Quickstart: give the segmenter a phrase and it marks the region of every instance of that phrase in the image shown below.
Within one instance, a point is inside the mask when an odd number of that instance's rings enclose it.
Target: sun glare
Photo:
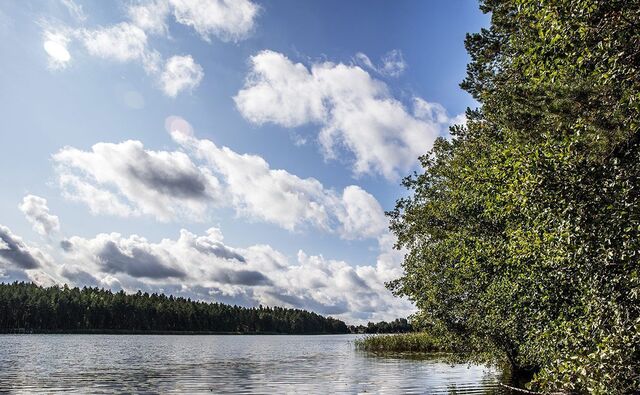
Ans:
[[[49,40],[44,43],[44,48],[48,55],[54,59],[59,62],[65,62],[69,61],[71,57],[70,54],[64,45],[56,41]]]

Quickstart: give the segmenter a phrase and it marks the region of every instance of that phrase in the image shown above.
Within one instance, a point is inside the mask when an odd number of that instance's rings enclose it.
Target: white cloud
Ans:
[[[125,217],[137,216],[140,215],[140,211],[123,202],[116,194],[104,188],[99,188],[93,185],[91,181],[86,181],[82,178],[73,174],[72,175],[69,170],[59,171],[58,178],[59,184],[63,191],[63,197],[69,200],[87,204],[91,213],[95,215],[104,214]]]
[[[404,72],[407,67],[405,60],[401,51],[396,49],[391,51],[384,55],[382,59],[382,64],[380,68],[379,66],[379,71],[381,74],[393,77],[398,77]]]
[[[123,63],[128,62],[136,62],[142,64],[147,74],[155,78],[162,89],[169,96],[174,97],[183,90],[191,90],[198,86],[204,75],[202,67],[189,55],[171,57],[165,61],[160,53],[149,46],[147,32],[154,34],[162,34],[168,32],[166,19],[172,9],[178,22],[191,26],[208,40],[211,34],[219,35],[224,40],[230,39],[237,40],[245,37],[251,29],[258,7],[254,4],[245,0],[229,2],[225,1],[177,1],[157,0],[144,3],[131,4],[125,9],[131,22],[121,22],[113,25],[91,29],[81,28],[77,29],[63,28],[64,33],[45,30],[43,47],[49,56],[49,67],[56,69],[65,68],[71,59],[67,46],[72,37],[82,42],[90,55]],[[80,12],[83,10],[70,0],[62,0],[70,11]]]
[[[149,76],[153,77],[166,95],[174,97],[183,91],[191,91],[199,85],[204,76],[203,68],[189,55],[168,57],[165,61],[161,53],[149,46],[148,33],[168,37],[169,33],[167,18],[172,14],[175,18],[176,22],[193,28],[204,40],[209,41],[215,36],[224,41],[236,41],[246,38],[253,30],[260,7],[249,0],[150,0],[130,3],[125,10],[128,20],[109,26],[93,28],[62,28],[63,33],[46,30],[43,45],[49,57],[49,67],[55,69],[65,68],[71,59],[67,46],[72,38],[82,42],[89,54],[104,59],[120,62],[136,62],[142,65]],[[80,22],[86,19],[81,7],[72,0],[60,0]]]
[[[347,186],[340,197],[331,189],[325,188],[320,181],[313,178],[301,178],[282,169],[271,169],[268,163],[260,156],[237,153],[226,147],[219,147],[210,140],[195,138],[187,127],[186,131],[170,130],[173,139],[196,157],[205,161],[210,167],[212,172],[219,176],[236,212],[245,217],[275,224],[289,230],[294,230],[306,224],[330,232],[338,232],[344,239],[374,238],[385,231],[387,222],[382,209],[377,201],[372,195],[355,185]]]
[[[67,48],[69,41],[68,35],[61,31],[60,32],[44,31],[43,47],[48,56],[48,64],[51,69],[62,69],[66,68],[71,60],[71,56]]]
[[[366,54],[359,52],[354,56],[356,62],[361,65],[369,69],[376,71],[378,69],[377,68]]]
[[[414,98],[413,105],[413,112],[416,117],[425,121],[443,124],[449,122],[449,118],[447,114],[446,110],[441,104],[428,102],[421,98]]]
[[[80,22],[84,22],[87,18],[83,10],[82,6],[76,3],[72,0],[61,0],[61,2],[67,9],[70,15],[78,21]]]
[[[0,267],[9,267],[25,269],[35,269],[41,267],[44,255],[39,250],[28,245],[24,242],[22,238],[12,233],[8,227],[0,225],[0,239],[3,248],[0,249]]]
[[[395,49],[388,52],[383,56],[379,65],[375,65],[365,53],[356,53],[355,58],[356,62],[373,71],[384,76],[391,77],[399,77],[405,70],[407,66],[401,51],[397,49]]]
[[[152,0],[143,3],[131,4],[126,11],[129,18],[133,24],[146,31],[153,34],[165,34],[168,30],[166,19],[170,11],[168,2],[165,0]]]
[[[111,59],[122,62],[137,60],[143,58],[146,51],[147,37],[144,31],[135,25],[124,22],[109,27],[92,30],[85,30],[82,34],[84,44],[91,55],[103,58]]]
[[[308,309],[324,314],[329,314],[352,322],[359,321],[389,319],[410,314],[415,310],[409,302],[395,297],[385,288],[384,282],[400,274],[399,262],[385,258],[386,251],[381,251],[381,257],[374,265],[352,266],[345,262],[299,252],[293,261],[268,245],[255,245],[244,248],[237,248],[226,245],[219,229],[211,228],[202,236],[181,229],[178,239],[164,239],[156,244],[136,235],[125,237],[117,233],[100,234],[93,238],[72,237],[66,241],[65,265],[59,271],[77,285],[98,285],[135,292],[139,289],[151,291],[162,290],[206,300],[215,300],[246,305],[280,305]]]
[[[248,0],[170,0],[176,20],[179,23],[192,27],[204,40],[209,41],[212,35],[216,36],[225,41],[236,41],[244,38],[253,30],[256,16],[258,15],[259,7],[254,3]]]
[[[204,76],[203,68],[189,55],[185,56],[172,56],[163,63],[162,57],[159,52],[151,49],[148,44],[148,37],[144,29],[135,24],[127,22],[123,22],[109,27],[92,30],[82,30],[77,33],[83,42],[89,53],[94,56],[119,62],[139,62],[148,74],[156,79],[162,90],[168,97],[174,97],[183,91],[190,91],[199,85]],[[138,22],[149,28],[143,20]],[[133,11],[129,11],[140,15],[141,11]]]
[[[93,146],[91,151],[84,151],[69,147],[64,148],[53,156],[59,177],[59,182],[66,196],[72,196],[72,199],[86,202],[94,212],[127,215],[139,213],[151,215],[162,221],[183,217],[197,219],[202,219],[208,205],[220,199],[218,181],[206,168],[198,167],[183,153],[145,150],[141,142],[135,141],[126,141],[119,144],[98,143]]]
[[[462,113],[455,116],[455,117],[450,120],[450,125],[459,125],[467,127],[466,126],[468,121],[465,113]]]
[[[364,238],[376,238],[385,233],[388,226],[388,222],[378,201],[370,194],[359,187],[354,185],[350,185],[344,189],[342,196],[342,204],[344,208],[344,213],[341,218],[342,228],[342,233],[345,238],[355,237]]]
[[[428,122],[442,124],[445,128],[445,132],[443,133],[443,137],[450,138],[449,127],[456,125],[466,126],[467,121],[465,112],[452,117],[450,117],[444,107],[438,103],[432,103],[420,98],[414,98],[413,103],[413,111],[415,116]]]
[[[445,133],[450,121],[416,116],[410,113],[400,101],[392,97],[384,83],[371,77],[366,71],[357,66],[327,62],[313,64],[310,69],[300,63],[294,63],[282,54],[271,51],[262,51],[251,58],[251,69],[244,88],[234,97],[238,109],[247,120],[256,124],[275,123],[289,128],[309,124],[318,124],[321,128],[317,138],[327,159],[337,159],[339,151],[346,150],[353,155],[353,172],[357,175],[368,173],[379,173],[389,179],[395,179],[417,163],[417,158],[429,150],[435,138]]]
[[[46,199],[33,195],[28,195],[24,197],[22,203],[18,206],[27,219],[32,225],[34,230],[42,236],[49,236],[60,230],[59,218],[57,216],[50,214]]]
[[[169,117],[166,124],[173,138],[186,152],[146,150],[140,141],[127,141],[119,144],[97,143],[88,152],[67,146],[53,156],[60,186],[66,199],[87,203],[92,213],[124,216],[151,215],[162,221],[182,219],[205,220],[213,207],[230,207],[240,216],[250,220],[270,223],[291,231],[311,228],[336,234],[345,239],[377,238],[386,231],[387,223],[381,206],[373,196],[356,185],[348,186],[340,193],[328,188],[315,178],[301,178],[282,169],[273,169],[261,156],[238,153],[227,147],[219,147],[211,141],[194,137],[191,126],[180,117]]]
[[[180,92],[186,90],[191,90],[198,86],[204,75],[202,67],[194,61],[191,56],[174,56],[167,60],[163,71],[160,77],[160,81],[164,92],[167,96],[174,97]]]
[[[193,28],[205,41],[209,42],[213,36],[225,41],[237,41],[245,38],[251,33],[255,26],[255,20],[261,7],[248,0],[150,0],[152,1],[134,3],[127,7],[128,17],[133,23],[142,29],[154,34],[168,34],[167,18],[172,14],[177,23]]]
[[[336,198],[330,192],[326,191],[318,180],[312,178],[302,179],[283,170],[270,169],[269,164],[260,156],[237,153],[226,147],[218,147],[210,140],[200,140],[175,131],[172,135],[175,141],[191,151],[197,157],[206,161],[216,174],[220,174],[227,192],[236,211],[243,216],[276,224],[286,229],[293,230],[303,224],[308,223],[320,229],[329,230],[329,214],[326,202]]]
[[[38,248],[25,242],[22,238],[16,235],[7,227],[0,224],[0,277],[4,281],[31,281],[41,285],[48,286],[58,283],[62,280],[56,273],[58,268],[51,257]]]

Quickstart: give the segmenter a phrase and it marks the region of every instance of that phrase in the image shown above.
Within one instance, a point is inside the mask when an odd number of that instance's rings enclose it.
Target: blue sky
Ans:
[[[0,101],[2,121],[0,217],[0,281],[23,279],[45,284],[62,283],[167,292],[204,299],[246,304],[281,304],[310,309],[354,322],[408,315],[412,305],[385,292],[383,282],[399,275],[402,253],[389,249],[392,243],[383,214],[403,192],[399,179],[417,167],[416,160],[450,124],[464,122],[464,109],[475,104],[459,87],[468,60],[463,43],[465,33],[477,31],[489,22],[473,1],[230,1],[169,0],[108,2],[69,0],[3,2],[0,6]]]

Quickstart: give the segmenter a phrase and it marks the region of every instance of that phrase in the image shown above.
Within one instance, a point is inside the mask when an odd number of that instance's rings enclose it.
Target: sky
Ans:
[[[418,169],[418,157],[428,151],[437,137],[447,138],[449,125],[465,123],[464,109],[478,105],[460,87],[469,59],[464,47],[465,33],[478,31],[489,23],[474,0],[354,1],[160,0],[138,1],[27,0],[0,2],[0,185],[0,280],[101,287],[129,292],[161,292],[202,300],[250,306],[275,305],[307,309],[355,323],[403,318],[415,311],[410,301],[394,297],[383,284],[401,276],[403,251],[397,251],[383,211],[393,209],[396,199],[406,194],[400,179]]]

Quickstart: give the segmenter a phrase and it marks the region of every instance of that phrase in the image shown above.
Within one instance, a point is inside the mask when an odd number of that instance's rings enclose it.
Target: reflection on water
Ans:
[[[354,335],[315,336],[223,336],[49,335],[0,335],[0,390],[14,393],[55,392],[98,393],[330,393],[367,393],[488,394],[499,393],[497,372],[478,366],[451,365],[435,360],[395,357],[383,357],[355,351],[353,344]]]

